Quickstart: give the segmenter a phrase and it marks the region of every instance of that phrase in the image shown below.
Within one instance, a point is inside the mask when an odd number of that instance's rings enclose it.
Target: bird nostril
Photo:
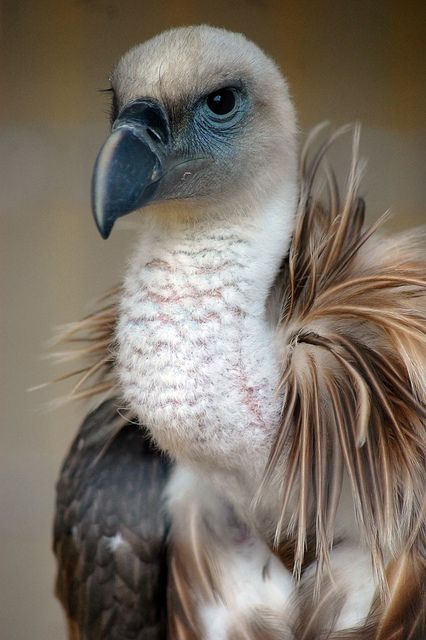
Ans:
[[[154,142],[159,143],[163,143],[163,141],[159,133],[158,133],[154,130],[150,128],[147,128],[146,131],[149,136]]]

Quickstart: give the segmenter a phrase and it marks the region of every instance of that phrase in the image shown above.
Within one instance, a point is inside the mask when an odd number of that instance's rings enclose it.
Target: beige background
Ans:
[[[57,372],[42,357],[45,342],[56,325],[82,316],[90,301],[120,277],[132,237],[128,230],[116,231],[107,244],[99,238],[89,212],[89,188],[91,169],[97,149],[107,132],[107,98],[95,90],[107,86],[108,72],[116,58],[130,46],[172,25],[206,22],[246,33],[278,60],[289,79],[300,116],[302,132],[324,118],[336,125],[357,119],[363,123],[362,152],[370,161],[364,185],[372,218],[391,206],[396,215],[392,224],[398,228],[424,222],[426,77],[423,3],[377,0],[283,1],[109,0],[5,0],[2,5],[0,122],[1,196],[1,400],[2,412],[0,460],[0,637],[9,640],[56,640],[64,637],[62,614],[52,595],[54,565],[49,546],[55,482],[60,462],[86,408],[81,405],[46,413],[39,408],[63,389],[27,394],[26,388],[49,378]]]

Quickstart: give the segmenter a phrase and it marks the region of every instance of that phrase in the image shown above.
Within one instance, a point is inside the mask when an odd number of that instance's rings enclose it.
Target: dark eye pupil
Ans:
[[[234,92],[230,89],[224,89],[213,93],[208,96],[207,100],[207,104],[210,110],[215,114],[221,116],[229,114],[233,110],[235,106],[236,101]]]

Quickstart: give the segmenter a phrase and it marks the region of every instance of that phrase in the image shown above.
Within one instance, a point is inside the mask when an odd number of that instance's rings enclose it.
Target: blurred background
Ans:
[[[3,0],[1,11],[0,175],[1,345],[1,398],[3,417],[0,428],[0,637],[9,640],[57,640],[66,637],[61,611],[53,596],[54,563],[50,548],[55,481],[62,458],[87,408],[81,403],[47,413],[43,408],[46,402],[69,390],[69,386],[28,393],[27,388],[54,377],[59,372],[42,357],[55,326],[85,315],[92,300],[120,278],[133,236],[120,222],[107,244],[98,236],[89,207],[90,176],[94,159],[108,129],[108,96],[96,90],[108,87],[108,74],[114,62],[128,48],[171,26],[206,23],[245,33],[275,58],[288,78],[298,110],[302,137],[317,122],[328,119],[334,127],[356,119],[363,122],[361,152],[368,160],[368,171],[363,186],[371,219],[390,208],[395,215],[388,226],[398,229],[425,222],[426,74],[425,3],[360,0],[280,0],[55,0]],[[336,149],[336,163],[340,168],[348,162],[348,139]]]

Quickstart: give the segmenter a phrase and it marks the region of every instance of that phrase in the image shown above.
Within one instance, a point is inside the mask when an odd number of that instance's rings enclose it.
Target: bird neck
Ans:
[[[219,213],[216,205],[193,206],[174,202],[156,205],[142,216],[142,231],[130,269],[132,277],[145,279],[148,271],[152,271],[151,261],[166,258],[173,273],[182,274],[196,286],[216,282],[220,271],[225,282],[233,275],[236,279],[241,278],[240,284],[249,305],[255,305],[260,315],[264,316],[266,300],[283,258],[287,252],[293,231],[298,192],[296,186],[291,188],[284,184],[277,193],[259,202],[254,200],[243,208],[231,201]],[[163,280],[165,275],[159,272],[159,280]]]
[[[117,334],[118,347],[118,368],[124,399],[149,429],[160,447],[178,459],[231,469],[247,468],[247,461],[253,459],[259,467],[257,477],[263,470],[279,417],[280,403],[276,390],[280,371],[274,330],[266,314],[266,300],[282,259],[287,251],[292,231],[296,196],[291,201],[281,193],[256,212],[242,211],[226,217],[213,216],[209,210],[203,219],[189,222],[172,221],[167,229],[155,210],[144,219],[142,236],[125,281]]]

